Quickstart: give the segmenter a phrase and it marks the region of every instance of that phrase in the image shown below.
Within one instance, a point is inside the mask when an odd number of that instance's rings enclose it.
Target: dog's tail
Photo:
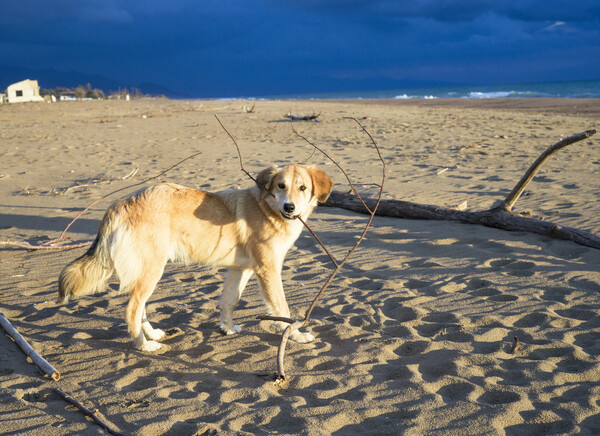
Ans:
[[[107,283],[113,272],[113,266],[106,245],[106,238],[103,238],[102,224],[99,233],[87,252],[67,265],[60,274],[58,284],[59,301],[65,302],[74,297],[91,294],[106,289]]]

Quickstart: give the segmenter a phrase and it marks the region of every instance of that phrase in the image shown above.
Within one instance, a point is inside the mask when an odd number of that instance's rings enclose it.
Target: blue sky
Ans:
[[[388,89],[431,84],[502,84],[543,81],[587,80],[600,79],[600,1],[596,0],[453,0],[423,0],[389,1],[367,0],[296,0],[284,1],[248,0],[1,0],[0,5],[0,69],[11,67],[45,69],[102,76],[126,86],[150,82],[196,97],[235,97],[335,91]]]

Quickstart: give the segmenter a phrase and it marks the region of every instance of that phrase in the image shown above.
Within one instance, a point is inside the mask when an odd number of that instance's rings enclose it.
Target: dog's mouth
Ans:
[[[297,216],[281,211],[280,211],[282,216],[286,219],[289,220],[293,220],[297,218]]]

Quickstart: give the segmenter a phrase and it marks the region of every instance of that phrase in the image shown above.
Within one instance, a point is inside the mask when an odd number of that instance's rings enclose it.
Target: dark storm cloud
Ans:
[[[428,18],[440,21],[470,21],[488,13],[493,13],[513,19],[525,21],[571,20],[575,21],[597,21],[600,11],[600,4],[594,0],[584,0],[575,2],[560,0],[522,0],[518,1],[510,0],[421,0],[377,1],[359,0],[355,1],[335,0],[301,0],[291,2],[296,8],[318,12],[328,12],[337,14],[354,15],[367,19],[377,16],[383,19],[388,19],[392,17],[411,18]]]
[[[87,0],[56,0],[51,2],[36,0],[3,0],[0,4],[0,16],[4,17],[0,32],[0,64],[47,68],[101,75],[130,83],[150,81],[203,96],[269,94],[354,87],[388,87],[406,80],[422,80],[436,82],[500,82],[597,78],[600,67],[600,4],[596,1],[585,1],[429,0],[413,1],[323,0],[281,1],[203,0]]]

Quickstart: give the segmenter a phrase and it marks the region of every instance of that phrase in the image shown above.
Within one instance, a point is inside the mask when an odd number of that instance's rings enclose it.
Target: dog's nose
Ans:
[[[285,203],[283,206],[284,211],[287,213],[293,213],[295,209],[295,207],[294,203]]]

